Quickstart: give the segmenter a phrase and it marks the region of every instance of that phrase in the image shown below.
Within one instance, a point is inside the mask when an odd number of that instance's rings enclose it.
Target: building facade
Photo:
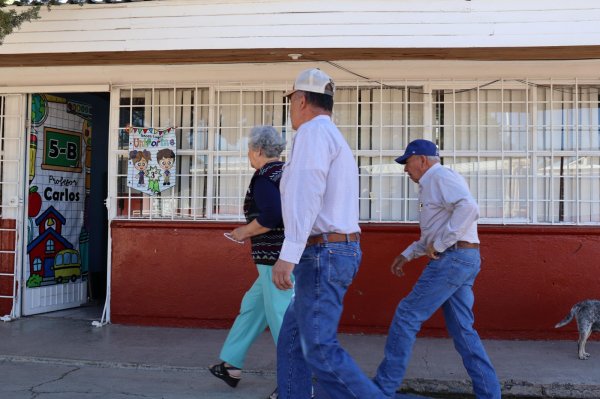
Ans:
[[[284,95],[301,69],[318,66],[332,76],[337,86],[333,118],[353,150],[359,170],[363,261],[357,279],[348,292],[342,326],[345,331],[385,332],[399,300],[408,293],[426,261],[412,262],[401,280],[388,272],[393,258],[418,237],[418,210],[416,186],[393,161],[413,138],[426,138],[438,143],[443,164],[463,173],[480,207],[482,270],[475,287],[477,327],[482,336],[494,338],[531,338],[568,337],[574,329],[557,331],[552,328],[578,300],[599,297],[600,236],[600,9],[585,1],[493,1],[373,2],[193,1],[177,0],[110,4],[65,5],[42,11],[42,19],[25,25],[0,45],[0,128],[4,145],[2,163],[2,312],[13,317],[77,304],[99,288],[89,281],[107,281],[105,319],[118,323],[190,326],[228,327],[238,310],[239,300],[255,276],[248,248],[224,239],[223,234],[243,222],[242,203],[252,171],[248,163],[246,135],[253,125],[272,124],[286,136],[289,148],[293,134]],[[42,94],[47,98],[66,98],[65,104],[93,104],[93,139],[87,148],[96,165],[91,167],[91,201],[96,217],[88,230],[97,238],[92,258],[87,291],[74,296],[65,282],[40,297],[37,287],[27,287],[28,253],[26,235],[32,153],[32,100]],[[175,133],[175,164],[169,188],[148,194],[132,183],[131,138],[136,129]],[[444,322],[439,314],[426,324],[425,334],[444,335]],[[47,153],[50,143],[47,139],[36,148]]]

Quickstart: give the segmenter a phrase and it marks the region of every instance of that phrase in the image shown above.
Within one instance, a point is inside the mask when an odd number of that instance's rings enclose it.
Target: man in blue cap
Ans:
[[[456,172],[441,165],[437,146],[431,141],[420,139],[410,142],[404,154],[395,160],[399,163],[405,165],[404,170],[419,187],[419,220],[421,236],[400,254],[392,263],[391,272],[399,277],[403,275],[403,266],[408,262],[424,255],[431,259],[411,291],[398,305],[389,331],[383,358],[374,381],[387,396],[392,397],[402,382],[416,336],[422,325],[438,308],[442,307],[448,331],[471,379],[476,397],[500,399],[501,391],[497,376],[478,335],[473,327],[474,317],[472,310],[474,299],[472,287],[480,268],[479,238],[477,232],[478,206],[471,194],[464,178]]]

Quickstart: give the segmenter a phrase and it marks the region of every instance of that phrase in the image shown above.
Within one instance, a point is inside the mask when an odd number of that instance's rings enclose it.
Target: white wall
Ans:
[[[0,48],[0,54],[71,52],[200,49],[312,48],[398,48],[555,46],[598,45],[600,41],[600,3],[590,0],[427,0],[384,1],[344,0],[227,0],[163,0],[159,1],[110,4],[63,5],[53,7],[50,12],[42,6],[42,19],[23,24],[22,28],[8,37]]]

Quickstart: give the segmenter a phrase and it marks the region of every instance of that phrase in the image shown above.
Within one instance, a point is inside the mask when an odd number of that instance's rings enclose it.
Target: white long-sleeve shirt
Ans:
[[[434,250],[441,253],[458,241],[466,241],[472,243],[480,243],[477,232],[477,222],[479,215],[479,208],[471,194],[464,178],[458,173],[437,163],[425,172],[419,181],[419,221],[421,232],[421,236],[419,240],[412,243],[401,255],[410,260],[423,256],[429,243],[433,243]]]
[[[280,187],[282,203],[282,213],[285,229],[285,239],[280,254],[280,259],[297,265],[304,250],[309,236],[318,234],[334,232],[347,234],[360,231],[358,222],[359,216],[358,168],[348,145],[339,130],[327,115],[320,115],[301,125],[293,138],[292,149],[285,164]]]

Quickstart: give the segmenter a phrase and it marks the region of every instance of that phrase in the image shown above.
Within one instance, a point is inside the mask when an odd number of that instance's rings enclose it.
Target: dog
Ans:
[[[574,305],[568,315],[561,321],[555,325],[555,328],[559,328],[569,323],[575,317],[577,323],[579,335],[578,346],[578,357],[582,360],[587,360],[591,355],[585,351],[585,345],[592,331],[600,331],[600,300],[584,300]]]

